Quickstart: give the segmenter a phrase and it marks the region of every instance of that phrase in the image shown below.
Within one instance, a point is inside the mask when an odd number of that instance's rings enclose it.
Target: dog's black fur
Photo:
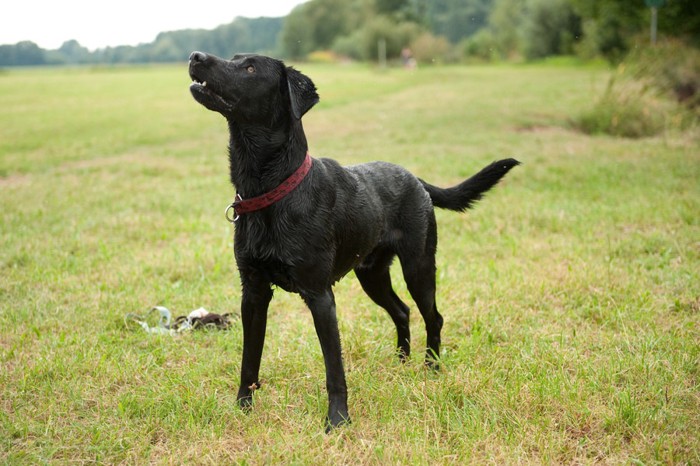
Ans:
[[[393,291],[388,269],[395,256],[399,257],[408,289],[425,322],[427,334],[426,363],[437,368],[443,320],[435,305],[435,258],[437,235],[433,206],[459,211],[467,209],[519,162],[508,158],[491,164],[472,177],[453,188],[441,189],[420,180],[401,167],[387,163],[375,162],[344,168],[331,159],[314,159],[310,172],[297,188],[280,201],[262,210],[242,215],[235,225],[234,249],[242,284],[241,312],[244,336],[239,402],[243,408],[252,405],[252,392],[259,387],[259,370],[265,335],[268,305],[273,295],[272,284],[300,295],[310,308],[324,357],[329,403],[327,421],[328,428],[348,422],[347,393],[333,291],[333,284],[353,269],[369,297],[389,313],[397,329],[399,355],[404,360],[410,353],[409,309]],[[227,119],[230,133],[229,154],[231,183],[244,199],[258,196],[275,188],[303,163],[308,147],[300,118],[319,100],[314,84],[307,76],[275,59],[257,55],[237,55],[229,61],[201,52],[192,52],[189,63],[192,96],[202,105],[221,114]]]

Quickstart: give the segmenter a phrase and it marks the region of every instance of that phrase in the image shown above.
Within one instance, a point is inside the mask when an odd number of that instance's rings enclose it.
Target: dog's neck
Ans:
[[[275,188],[301,165],[308,149],[301,121],[294,121],[280,129],[229,122],[230,141],[229,147],[230,179],[237,192],[245,198],[254,197],[269,191]]]

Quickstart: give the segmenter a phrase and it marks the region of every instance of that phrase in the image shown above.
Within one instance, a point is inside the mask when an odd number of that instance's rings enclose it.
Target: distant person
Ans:
[[[417,67],[417,63],[413,56],[411,49],[407,47],[404,47],[401,52],[401,56],[404,67],[408,69],[413,69]]]

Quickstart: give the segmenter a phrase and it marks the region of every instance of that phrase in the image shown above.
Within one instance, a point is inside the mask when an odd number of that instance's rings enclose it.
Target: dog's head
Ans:
[[[230,61],[202,52],[193,52],[189,59],[189,73],[192,80],[190,90],[195,100],[207,108],[220,113],[231,122],[264,125],[271,125],[286,118],[300,119],[319,99],[314,83],[309,78],[293,68],[285,66],[282,61],[261,55],[247,54],[236,55]]]

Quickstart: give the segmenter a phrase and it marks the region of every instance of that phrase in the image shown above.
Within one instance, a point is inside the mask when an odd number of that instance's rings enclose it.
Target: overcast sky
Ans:
[[[108,46],[129,45],[153,41],[159,32],[192,28],[212,29],[219,25],[229,23],[237,16],[255,17],[262,16],[286,16],[293,8],[305,0],[209,0],[197,1],[103,0],[13,0],[3,6],[0,18],[0,44],[13,44],[27,39],[46,49],[57,49],[64,41],[73,39],[92,50]]]

